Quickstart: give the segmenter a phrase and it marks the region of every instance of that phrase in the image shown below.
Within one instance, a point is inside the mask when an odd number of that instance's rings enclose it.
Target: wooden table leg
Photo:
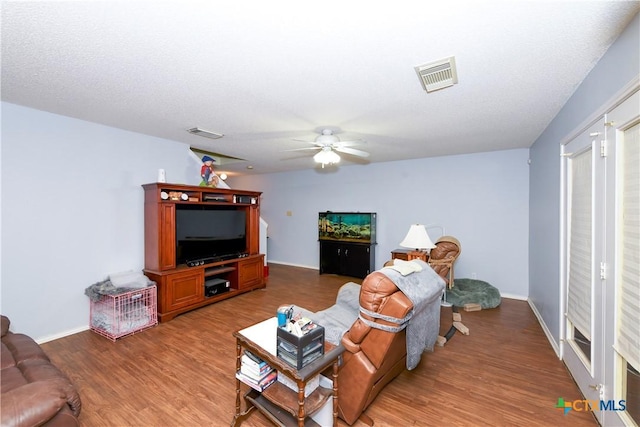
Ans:
[[[240,415],[241,409],[241,390],[240,385],[241,381],[236,377],[236,419]],[[236,340],[236,374],[241,368],[241,361],[242,347],[239,340]]]
[[[255,408],[253,405],[249,406],[245,399],[245,404],[247,407],[244,412],[241,412],[241,382],[236,376],[236,412],[234,417],[231,423],[231,427],[236,427],[240,425],[251,413]],[[239,340],[237,340],[236,347],[237,352],[236,369],[236,373],[241,369],[241,365],[242,347]]]
[[[333,371],[332,375],[333,383],[333,427],[338,426],[338,373],[339,365],[337,359],[333,364]]]
[[[305,390],[306,384],[299,381],[298,384],[298,406],[299,404],[298,413],[298,427],[304,427],[305,415],[305,410],[304,406],[305,400]]]

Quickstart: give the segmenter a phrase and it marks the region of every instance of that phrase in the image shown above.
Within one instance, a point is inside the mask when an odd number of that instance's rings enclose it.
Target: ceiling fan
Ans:
[[[350,146],[366,143],[362,140],[352,140],[342,141],[335,135],[331,129],[323,129],[320,135],[313,141],[309,141],[298,139],[293,140],[309,143],[316,147],[300,148],[285,151],[320,150],[320,151],[313,156],[315,162],[321,164],[323,168],[327,164],[331,165],[339,162],[340,158],[338,152],[352,155],[358,157],[365,158],[369,156],[368,152],[352,148]]]

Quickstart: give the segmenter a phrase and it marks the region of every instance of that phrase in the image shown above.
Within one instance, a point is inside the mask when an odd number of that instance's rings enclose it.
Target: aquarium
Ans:
[[[375,232],[376,228],[376,213],[346,212],[320,212],[318,222],[320,240],[331,240],[348,241],[375,244],[376,240]]]

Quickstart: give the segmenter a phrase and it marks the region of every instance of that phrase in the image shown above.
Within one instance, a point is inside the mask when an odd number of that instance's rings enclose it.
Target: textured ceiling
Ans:
[[[245,160],[220,164],[217,169],[231,173],[263,173],[314,168],[313,151],[283,151],[310,146],[293,138],[312,140],[322,128],[332,128],[343,139],[361,138],[367,143],[354,147],[372,153],[367,162],[375,162],[530,147],[584,78],[640,8],[639,1],[366,1],[238,1],[36,1],[2,2],[2,100],[21,105],[185,143],[193,147]],[[454,55],[460,82],[453,87],[430,93],[424,92],[413,67]],[[185,132],[195,126],[226,135],[214,141]],[[361,164],[365,161],[342,154],[343,164]]]

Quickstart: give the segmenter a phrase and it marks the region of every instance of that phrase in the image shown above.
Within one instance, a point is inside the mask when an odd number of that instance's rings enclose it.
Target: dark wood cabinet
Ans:
[[[417,251],[410,249],[406,249],[398,248],[400,249],[395,249],[391,251],[391,259],[398,259],[402,260],[407,261],[414,259],[420,259],[426,262],[430,261],[429,260],[429,254],[424,251]]]
[[[392,251],[391,252],[391,259],[398,259],[402,260],[407,261],[409,260],[408,256],[409,256],[410,249],[403,249],[399,248]]]
[[[341,269],[342,249],[342,245],[338,242],[330,242],[320,241],[320,274],[331,273],[336,274],[340,274]]]
[[[162,204],[159,206],[160,214],[160,237],[159,248],[163,249],[158,253],[159,259],[159,265],[162,270],[172,269],[176,267],[175,236],[174,228],[175,226],[175,204]]]
[[[320,240],[320,274],[337,274],[362,278],[366,277],[369,273],[375,270],[375,244],[354,243],[341,241],[330,241]]]
[[[266,286],[264,274],[264,255],[259,253],[260,192],[161,183],[143,184],[145,195],[145,266],[144,273],[158,285],[158,318],[161,322],[170,320],[178,314]],[[176,210],[190,209],[189,205],[193,207],[200,206],[208,210],[241,211],[245,220],[245,250],[235,256],[215,257],[207,258],[195,264],[188,262],[179,263],[176,233]],[[218,279],[229,283],[228,290],[212,296],[205,296],[205,282]]]
[[[263,280],[264,270],[262,258],[246,258],[238,261],[238,289],[250,288],[261,284]]]
[[[199,302],[203,299],[204,291],[204,277],[201,271],[186,270],[172,275],[167,275],[163,288],[166,293],[164,300],[166,301],[165,308],[169,311],[186,307]]]
[[[318,213],[318,234],[320,245],[320,274],[329,273],[364,278],[375,269],[376,220],[377,214],[373,212],[337,212],[328,211]]]

